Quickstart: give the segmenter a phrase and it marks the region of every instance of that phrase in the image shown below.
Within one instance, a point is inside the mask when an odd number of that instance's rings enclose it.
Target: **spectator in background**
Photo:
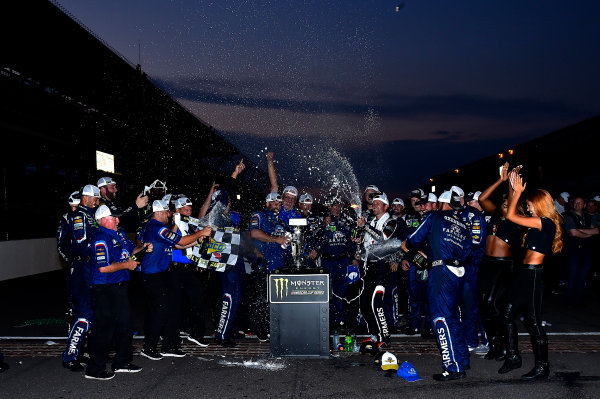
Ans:
[[[556,199],[554,202],[555,207],[558,214],[561,215],[565,212],[566,208],[564,206],[568,204],[570,195],[568,192],[562,192]]]
[[[584,212],[585,202],[582,197],[575,197],[573,203],[573,209],[564,214],[564,227],[566,232],[565,243],[565,251],[567,270],[567,302],[572,305],[582,305],[585,291],[585,282],[591,265],[592,237],[598,234],[598,228],[592,228],[590,215]]]

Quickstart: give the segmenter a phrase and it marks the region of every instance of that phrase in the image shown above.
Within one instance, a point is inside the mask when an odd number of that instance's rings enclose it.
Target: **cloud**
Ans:
[[[558,101],[546,101],[538,99],[518,98],[498,98],[465,94],[413,96],[387,93],[372,93],[365,96],[370,98],[359,98],[351,88],[342,89],[320,85],[312,85],[307,83],[305,87],[292,87],[282,82],[266,82],[259,80],[242,81],[222,79],[154,79],[155,83],[175,98],[204,103],[237,106],[259,109],[284,110],[298,113],[317,114],[339,114],[366,115],[374,110],[382,117],[407,118],[416,118],[430,115],[443,116],[467,116],[505,119],[546,115],[581,118],[588,114],[585,110],[577,109]],[[305,98],[291,98],[293,96]]]

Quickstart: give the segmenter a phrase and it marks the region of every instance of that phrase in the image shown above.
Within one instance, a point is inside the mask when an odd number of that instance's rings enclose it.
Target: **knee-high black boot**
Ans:
[[[533,337],[532,335],[532,349],[534,354],[535,360],[535,364],[532,370],[526,374],[522,375],[522,380],[530,381],[543,379],[547,379],[549,375],[548,350],[548,343],[547,338]]]
[[[488,337],[489,349],[488,353],[484,357],[484,359],[489,360],[494,359],[497,357],[499,345],[498,336],[498,330],[496,327],[496,323],[489,319],[483,319],[482,322],[485,333]]]
[[[518,350],[518,331],[516,326],[514,322],[505,324],[504,334],[505,332],[505,344],[507,352],[505,361],[501,368],[498,371],[498,373],[503,374],[518,368],[522,367],[522,359]]]

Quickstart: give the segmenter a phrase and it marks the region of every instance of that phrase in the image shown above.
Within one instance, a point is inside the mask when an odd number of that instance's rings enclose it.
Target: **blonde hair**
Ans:
[[[538,217],[545,217],[552,220],[556,227],[555,235],[552,247],[552,252],[556,253],[560,252],[563,246],[562,237],[562,229],[559,215],[556,210],[553,199],[549,193],[546,190],[538,189],[529,194],[527,197],[528,201],[532,202]]]

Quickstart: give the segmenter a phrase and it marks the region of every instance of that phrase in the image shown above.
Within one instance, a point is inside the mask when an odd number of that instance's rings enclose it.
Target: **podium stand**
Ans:
[[[329,346],[329,274],[307,274],[295,273],[293,274],[272,274],[268,276],[268,288],[270,307],[270,347],[272,356],[282,357],[329,357],[330,353]]]

